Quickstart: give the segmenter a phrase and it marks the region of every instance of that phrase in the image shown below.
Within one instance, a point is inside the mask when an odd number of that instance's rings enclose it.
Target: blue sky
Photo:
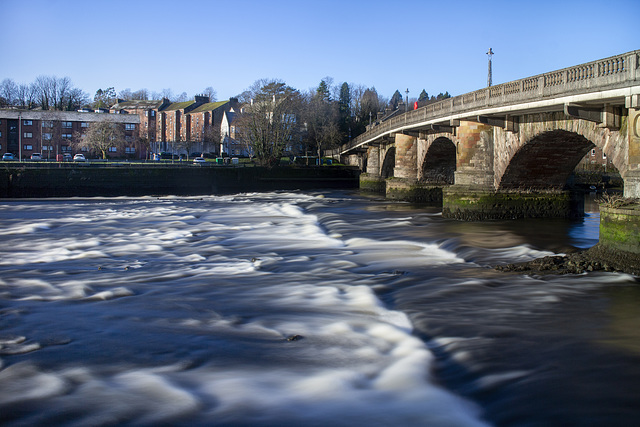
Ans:
[[[415,98],[423,88],[430,94],[447,91],[455,96],[485,87],[487,78],[487,49],[493,48],[493,83],[497,84],[626,52],[640,48],[640,0],[593,1],[589,0],[513,1],[365,1],[333,0],[317,1],[189,0],[185,1],[143,0],[0,0],[2,55],[0,62],[0,79],[10,78],[19,83],[31,83],[39,75],[69,76],[74,85],[93,96],[98,88],[107,88],[158,91],[169,87],[175,95],[184,92],[191,96],[210,86],[217,90],[219,100],[241,93],[259,78],[279,78],[297,89],[308,90],[329,75],[337,85],[344,81],[376,88],[380,94],[390,97],[397,88]]]

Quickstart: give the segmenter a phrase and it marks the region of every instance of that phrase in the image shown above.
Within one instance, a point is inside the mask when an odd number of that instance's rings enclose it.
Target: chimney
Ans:
[[[195,98],[195,102],[199,104],[202,104],[209,103],[209,97],[206,95],[196,95]]]

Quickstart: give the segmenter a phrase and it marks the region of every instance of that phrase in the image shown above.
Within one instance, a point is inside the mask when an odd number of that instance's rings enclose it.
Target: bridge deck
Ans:
[[[366,132],[340,148],[340,154],[344,154],[370,143],[387,135],[410,130],[414,131],[427,130],[433,125],[441,124],[448,125],[454,120],[473,118],[477,121],[477,116],[504,116],[543,112],[563,111],[567,104],[577,104],[584,107],[608,105],[623,106],[628,98],[633,97],[633,107],[640,107],[640,80],[639,61],[640,49],[631,52],[587,63],[478,90],[428,105],[371,125]]]

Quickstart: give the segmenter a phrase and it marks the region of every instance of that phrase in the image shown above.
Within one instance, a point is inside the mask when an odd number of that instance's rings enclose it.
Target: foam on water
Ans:
[[[474,368],[471,353],[444,338],[427,345],[412,334],[413,326],[407,314],[388,308],[372,290],[393,281],[393,271],[468,266],[463,249],[407,235],[384,238],[380,235],[350,234],[349,223],[324,214],[321,207],[337,201],[303,194],[274,193],[203,198],[122,199],[31,204],[28,209],[17,208],[31,216],[25,220],[1,212],[0,287],[8,335],[0,340],[0,387],[9,386],[10,396],[0,396],[0,412],[14,406],[33,407],[19,422],[42,424],[60,415],[72,425],[113,424],[196,424],[453,425],[483,425],[478,408],[436,384],[431,376],[434,356],[428,345],[443,347],[462,363]],[[438,299],[487,289],[486,280],[447,278],[424,283],[423,295]],[[535,285],[525,296],[533,307],[553,304],[572,290],[560,281],[553,290],[536,294]],[[525,245],[495,251],[487,256],[512,261],[541,255]],[[518,379],[522,372],[515,371],[481,379],[476,386],[489,388]],[[395,218],[386,214],[374,224],[396,229],[410,228],[412,219],[404,214]],[[55,332],[68,337],[61,346],[48,346],[48,318]],[[366,220],[357,227],[372,227]]]

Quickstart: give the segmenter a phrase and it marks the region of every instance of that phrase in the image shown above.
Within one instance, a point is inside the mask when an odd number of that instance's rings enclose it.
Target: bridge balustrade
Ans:
[[[393,117],[370,127],[367,131],[342,147],[339,152],[346,153],[352,149],[374,140],[385,134],[404,129],[421,123],[430,122],[456,114],[462,114],[493,106],[508,106],[538,100],[549,97],[560,97],[628,86],[635,81],[639,62],[638,57],[640,51],[633,51],[628,53],[583,64],[482,89],[437,102]]]

